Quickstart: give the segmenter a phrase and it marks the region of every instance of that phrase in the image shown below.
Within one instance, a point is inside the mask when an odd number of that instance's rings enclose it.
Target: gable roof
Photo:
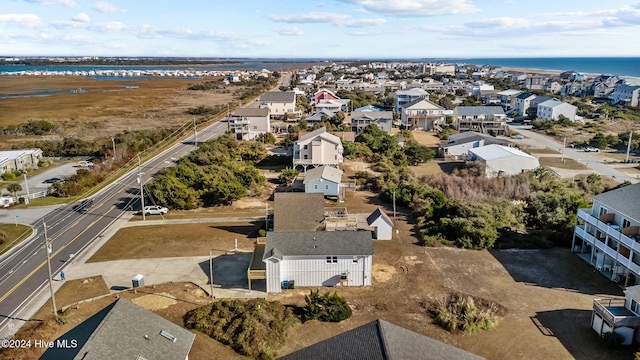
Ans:
[[[341,181],[343,171],[331,166],[321,166],[307,171],[303,183],[306,184],[309,182],[317,180],[322,179],[339,184]]]
[[[353,255],[374,255],[373,244],[371,231],[312,231],[282,232],[274,231],[267,233],[263,261],[273,256],[282,259],[282,256],[327,255],[334,256],[344,255],[348,256]]]
[[[424,359],[435,360],[480,360],[484,358],[391,323],[378,319],[295,352],[279,358],[283,360],[298,360],[321,359],[332,360],[336,359],[353,360],[359,359],[376,360],[420,360]]]
[[[393,226],[393,222],[389,216],[383,211],[379,208],[378,208],[367,217],[367,224],[370,225],[374,222],[379,218],[382,217],[389,225]]]
[[[285,92],[277,91],[272,92],[267,92],[261,95],[259,100],[262,102],[295,102],[295,92],[291,91]]]
[[[299,137],[296,143],[301,144],[320,136],[324,139],[330,142],[341,145],[342,143],[340,138],[328,132],[325,126],[324,126],[316,130],[306,133],[300,132]]]
[[[508,90],[501,91],[497,93],[498,95],[511,96],[517,95],[522,93],[522,91],[521,90],[511,89],[506,89]]]
[[[325,126],[323,126],[313,131],[300,135],[298,141],[304,141],[310,139],[327,132],[327,130]]]
[[[304,119],[307,121],[322,121],[322,116],[325,115],[330,118],[334,116],[335,114],[336,113],[325,108],[321,108],[320,110],[309,116]]]
[[[473,142],[480,140],[485,140],[485,145],[495,143],[508,146],[512,146],[514,142],[504,139],[495,137],[488,134],[478,133],[479,132],[468,131],[470,132],[465,132],[448,136],[448,141],[443,141],[441,147],[443,148]]]
[[[459,116],[464,116],[485,115],[505,115],[503,108],[500,106],[456,106],[455,110]]]
[[[428,94],[424,89],[418,87],[404,90],[400,90],[396,91],[396,96],[402,95],[415,96],[428,96]]]
[[[67,348],[52,348],[43,354],[42,359],[76,359],[80,360],[107,359],[135,359],[140,356],[147,359],[158,359],[162,360],[183,359],[187,357],[195,338],[194,334],[154,313],[143,308],[124,298],[121,298],[63,335],[58,339],[75,339],[78,343],[78,347],[73,349]]]
[[[607,205],[619,212],[627,216],[631,217],[640,222],[640,183],[626,186],[616,189],[608,191],[592,197],[594,201],[597,201]]]
[[[554,99],[550,99],[538,104],[538,107],[542,106],[545,107],[554,108],[560,106],[564,104],[575,107],[576,106],[563,102],[560,100],[553,98]]]
[[[353,112],[374,112],[383,111],[383,109],[376,107],[372,105],[367,105],[353,110]]]
[[[418,98],[405,104],[403,107],[406,111],[414,107],[420,109],[441,110],[445,109],[439,105],[434,103],[427,99],[422,98]]]
[[[355,119],[367,118],[372,119],[393,119],[393,112],[391,111],[353,111],[351,114],[352,120]]]
[[[324,219],[324,197],[323,193],[274,193],[274,231],[312,231],[316,229]]]
[[[264,117],[269,116],[270,112],[270,108],[238,108],[233,112],[232,116],[238,116],[259,117]]]
[[[532,159],[538,159],[533,156],[526,153],[516,148],[502,146],[502,145],[493,144],[485,146],[468,150],[468,151],[485,160],[490,160],[507,157],[513,156],[517,156]]]

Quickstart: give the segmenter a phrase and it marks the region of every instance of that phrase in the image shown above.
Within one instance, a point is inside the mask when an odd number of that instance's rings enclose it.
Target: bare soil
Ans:
[[[112,135],[126,131],[177,127],[191,120],[193,116],[187,113],[188,109],[203,105],[211,106],[233,102],[233,88],[228,91],[191,91],[186,88],[191,84],[208,81],[214,79],[190,80],[169,78],[156,80],[139,80],[133,79],[125,81],[101,80],[72,76],[35,76],[31,77],[3,76],[0,91],[4,93],[10,92],[15,93],[31,89],[46,88],[55,88],[63,90],[77,90],[76,93],[39,97],[0,98],[0,126],[24,123],[31,119],[45,119],[59,124],[61,129],[58,133],[42,137],[38,136],[12,137],[0,136],[0,147],[9,148],[14,144],[37,139],[55,139],[67,136],[76,136],[86,140],[107,139]]]

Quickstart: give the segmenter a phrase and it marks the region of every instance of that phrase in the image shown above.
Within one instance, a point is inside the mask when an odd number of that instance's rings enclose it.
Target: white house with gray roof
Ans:
[[[563,102],[557,99],[549,99],[537,105],[537,118],[544,120],[558,120],[561,115],[567,118],[572,121],[575,121],[577,108],[576,106]]]
[[[391,240],[393,232],[393,221],[384,211],[379,208],[377,208],[374,212],[369,215],[366,220],[369,227],[373,228],[373,233],[376,240]]]
[[[593,203],[592,208],[578,209],[577,214],[577,223],[574,230],[572,249],[598,270],[617,283],[627,286],[640,284],[640,183],[608,191],[592,197]]]
[[[485,167],[487,176],[491,177],[503,175],[515,175],[527,170],[534,170],[540,166],[538,159],[516,148],[508,147],[495,144],[485,146],[468,150],[469,159],[473,161],[480,161]]]
[[[616,104],[621,103],[625,105],[632,106],[639,106],[640,86],[632,86],[624,84],[616,86],[611,96],[612,104]]]
[[[425,98],[419,98],[411,102],[404,104],[400,114],[402,127],[406,129],[417,129],[425,131],[432,131],[439,127],[444,125],[446,120],[445,109],[439,105],[432,102]]]
[[[343,171],[331,166],[322,166],[309,170],[305,174],[305,178],[303,182],[306,193],[321,193],[325,196],[338,196],[340,191],[340,185],[343,173]]]
[[[327,132],[326,127],[322,127],[314,131],[301,135],[297,141],[293,145],[293,167],[302,166],[306,172],[307,167],[316,167],[324,165],[328,165],[336,167],[343,162],[343,146],[340,138]]]
[[[285,281],[290,285],[307,287],[330,286],[371,286],[373,246],[371,231],[305,231],[303,232],[267,232],[264,253],[262,260],[266,265],[266,285],[268,293],[280,293]]]
[[[231,127],[234,131],[235,135],[238,140],[253,140],[260,134],[266,133],[270,131],[270,108],[238,108],[230,116],[229,122]]]
[[[472,131],[456,134],[450,135],[446,141],[442,141],[440,147],[439,151],[442,156],[451,156],[457,159],[463,159],[467,157],[469,149],[479,148],[480,147],[493,144],[497,144],[509,147],[515,146],[512,142],[503,138],[498,138],[488,134],[484,134]]]
[[[261,95],[259,100],[262,107],[266,107],[270,109],[270,114],[272,118],[283,118],[287,114],[298,114],[296,107],[296,93],[292,91],[283,92],[279,91],[275,91],[273,92],[267,92]]]
[[[420,88],[413,88],[405,90],[400,90],[396,91],[395,96],[395,109],[394,109],[396,113],[402,113],[404,109],[406,104],[411,103],[419,99],[428,99],[429,95],[424,89]]]

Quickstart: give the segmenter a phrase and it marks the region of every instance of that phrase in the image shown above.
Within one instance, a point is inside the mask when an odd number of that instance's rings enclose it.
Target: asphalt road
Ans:
[[[584,150],[567,147],[564,150],[564,156],[575,160],[586,165],[597,173],[601,175],[607,176],[619,183],[626,181],[636,184],[639,180],[635,177],[618,170],[602,162],[594,153],[584,152]],[[517,126],[509,125],[516,131],[520,133],[527,139],[521,140],[510,140],[519,143],[525,143],[529,145],[542,148],[547,147],[551,149],[557,149],[562,150],[563,144],[550,138],[529,130],[523,126]]]
[[[46,286],[48,278],[44,245],[45,238],[43,223],[46,223],[48,237],[52,243],[51,267],[54,279],[59,279],[59,274],[64,268],[71,255],[78,253],[100,236],[110,225],[131,208],[140,210],[139,197],[138,170],[134,169],[93,197],[94,205],[88,213],[83,214],[73,209],[77,204],[71,204],[58,208],[44,216],[37,224],[33,224],[37,232],[37,236],[15,248],[0,259],[0,333],[6,334],[6,329],[12,318],[42,289]],[[172,147],[141,166],[143,182],[147,182],[158,170],[175,164],[175,160],[194,150],[194,136]],[[218,122],[199,132],[197,139],[201,142],[218,137],[226,131],[226,124]]]

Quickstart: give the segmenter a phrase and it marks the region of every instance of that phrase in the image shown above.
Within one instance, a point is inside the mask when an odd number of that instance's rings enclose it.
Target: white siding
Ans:
[[[375,231],[376,239],[379,240],[391,240],[392,238],[392,226],[390,225],[384,220],[380,217],[370,225],[375,227]]]
[[[348,286],[366,286],[371,284],[371,256],[357,256],[357,262],[353,262],[353,256],[337,256],[337,263],[327,263],[326,256],[294,256],[290,257],[285,257],[281,264],[281,271],[280,282],[286,280],[295,280],[295,286],[339,286],[339,276],[344,272],[348,272]]]
[[[277,293],[281,292],[280,269],[281,262],[276,262],[275,259],[266,260],[266,270],[267,278],[266,283],[267,289],[267,293]]]

